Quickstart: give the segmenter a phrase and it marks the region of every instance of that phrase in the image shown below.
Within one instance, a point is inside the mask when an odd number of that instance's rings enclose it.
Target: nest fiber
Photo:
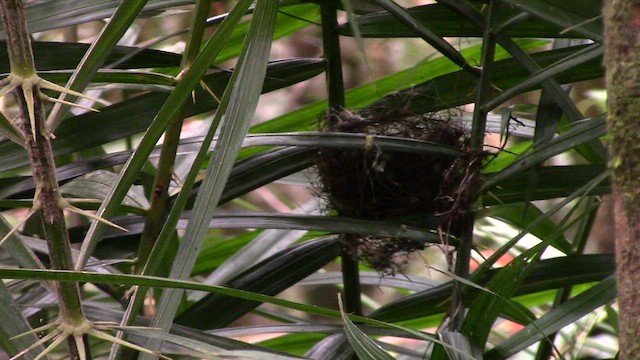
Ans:
[[[466,166],[459,158],[433,153],[422,154],[384,151],[375,145],[375,140],[371,145],[360,149],[346,149],[324,148],[319,151],[317,162],[320,178],[320,190],[328,202],[328,206],[342,216],[370,220],[385,220],[425,213],[439,214],[449,212]],[[418,115],[396,116],[354,113],[346,110],[341,110],[328,113],[323,120],[323,131],[380,135],[419,140],[447,145],[465,152],[469,149],[469,138],[466,129],[459,120],[450,117]],[[353,240],[356,245],[358,256],[380,271],[388,272],[392,270],[396,253],[407,253],[423,247],[419,243],[394,239],[372,239],[365,236]]]

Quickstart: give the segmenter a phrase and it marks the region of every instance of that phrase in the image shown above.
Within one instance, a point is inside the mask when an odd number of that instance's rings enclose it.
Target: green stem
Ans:
[[[137,259],[136,273],[140,275],[147,262],[150,253],[163,227],[168,198],[168,192],[180,138],[183,121],[182,113],[172,121],[166,131],[159,159],[158,166],[152,189],[151,204],[145,222],[140,242]],[[210,7],[211,0],[202,0],[197,2],[189,38],[181,63],[182,73],[187,70],[199,52]]]
[[[492,24],[494,20],[492,15],[498,6],[498,1],[492,1],[489,10],[487,21],[487,25],[484,30],[482,55],[481,64],[482,69],[477,91],[477,96],[474,110],[471,134],[471,148],[481,151],[484,145],[484,140],[486,132],[487,111],[483,110],[483,104],[488,101],[491,95],[491,77],[494,60],[496,41],[495,35],[492,31]]]
[[[478,85],[471,132],[471,148],[472,154],[480,154],[483,149],[486,130],[487,112],[481,107],[488,99],[491,93],[491,76],[494,59],[496,42],[495,35],[492,31],[495,19],[493,15],[498,7],[498,1],[492,1],[489,7],[489,11],[483,37],[483,46],[481,63],[482,69]],[[457,249],[454,272],[460,278],[468,279],[470,275],[469,266],[473,244],[474,214],[471,208],[468,208],[462,219],[453,219],[454,225],[461,227],[457,229],[452,229],[460,239],[460,244]],[[453,290],[450,314],[449,331],[459,332],[464,321],[465,307],[463,296],[464,286],[456,282]],[[477,166],[473,171],[479,171],[481,167]]]
[[[329,109],[341,108],[345,106],[343,77],[342,73],[341,62],[340,42],[339,37],[336,8],[334,1],[323,1],[321,4],[321,15],[323,42],[324,57],[327,62],[326,74],[328,95]]]
[[[344,108],[345,104],[343,79],[341,63],[340,41],[339,37],[336,7],[334,2],[330,1],[321,2],[321,14],[324,56],[327,61],[326,73],[328,97],[328,106],[330,110],[335,109]],[[363,312],[361,298],[361,287],[359,275],[359,263],[355,256],[355,248],[354,243],[356,240],[352,236],[342,235],[343,243],[343,247],[341,255],[341,260],[344,290],[345,312],[361,315]],[[328,111],[327,116],[330,117],[334,115],[333,111]]]
[[[168,191],[172,175],[183,122],[181,116],[173,120],[167,129],[162,147],[157,170],[152,190],[151,204],[148,211],[140,241],[135,272],[137,274],[141,274],[149,255],[164,224],[164,219],[168,197]]]
[[[194,12],[192,24],[189,36],[181,62],[181,67],[184,71],[190,67],[200,50],[204,36],[204,31],[206,28],[206,22],[210,9],[211,0],[201,0],[197,2],[196,7]]]
[[[355,255],[356,250],[354,245],[355,239],[348,235],[342,235],[343,240],[343,246],[341,256],[341,261],[344,290],[344,308],[347,313],[358,315],[363,315],[361,295],[361,287],[359,275],[359,262],[356,260]]]
[[[168,199],[168,192],[178,149],[184,117],[180,113],[170,124],[166,130],[158,162],[158,166],[152,189],[150,208],[147,213],[138,251],[135,274],[155,275],[158,273],[158,266],[149,266],[148,261],[164,225]],[[181,68],[183,73],[189,68],[199,51],[202,43],[206,21],[210,7],[211,0],[201,0],[197,2],[187,45],[181,61]],[[132,322],[143,305],[143,297],[137,295],[126,311],[131,312],[130,318]],[[167,242],[178,240],[174,230],[174,235],[161,240]],[[109,356],[117,358],[121,350],[118,346]],[[123,333],[118,333],[118,338],[122,337]],[[124,357],[134,357],[134,353]],[[138,291],[147,291],[140,288]],[[166,249],[167,245],[162,247]],[[162,251],[164,257],[165,251]]]
[[[474,217],[473,212],[469,211],[459,225],[461,229],[455,229],[460,232],[456,234],[459,238],[459,244],[456,252],[456,256],[454,272],[457,277],[464,279],[468,279],[470,275],[470,265],[471,253],[473,246],[473,239]],[[464,295],[465,286],[458,281],[454,281],[454,286],[452,292],[451,308],[450,313],[449,331],[458,332],[461,330],[465,316],[465,305]]]
[[[10,64],[12,74],[20,77],[27,78],[32,76],[36,73],[30,39],[23,8],[21,0],[5,0],[0,2],[0,13],[7,38],[7,48]]]

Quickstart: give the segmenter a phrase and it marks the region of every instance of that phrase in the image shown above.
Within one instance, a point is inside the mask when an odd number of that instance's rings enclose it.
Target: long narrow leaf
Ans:
[[[68,1],[47,1],[35,4],[26,8],[25,13],[29,25],[29,29],[34,32],[41,32],[47,30],[99,20],[111,17],[121,1],[109,0],[70,0]],[[193,3],[193,0],[150,0],[145,8],[145,11],[160,10],[170,7],[184,5]]]
[[[336,237],[327,239],[319,239],[308,241],[280,252],[255,265],[228,282],[227,286],[268,295],[275,295],[308,276],[335,259],[340,254],[341,244]],[[212,329],[226,326],[260,304],[255,302],[243,301],[230,297],[221,296],[217,294],[209,294],[189,307],[175,319],[176,323],[199,329]],[[219,308],[226,311],[219,312]]]
[[[230,82],[234,87],[229,91],[225,91],[222,101],[222,109],[228,105],[219,140],[216,144],[215,152],[207,170],[207,176],[194,205],[194,212],[179,248],[169,277],[180,279],[188,278],[191,272],[209,224],[209,220],[218,204],[226,182],[241,146],[242,141],[248,130],[259,99],[260,91],[266,72],[272,36],[278,5],[277,1],[265,0],[257,3],[251,27],[247,37],[245,52],[241,55],[238,66]],[[170,290],[164,292],[158,305],[158,312],[152,324],[166,330],[172,322],[182,297],[182,291]],[[152,341],[146,345],[152,349],[157,348],[160,341]],[[222,110],[215,116],[220,117]]]
[[[117,274],[109,274],[80,271],[54,270],[48,269],[44,270],[5,268],[0,268],[0,278],[9,279],[31,279],[57,281],[74,282],[102,283],[122,285],[132,285],[163,288],[213,292],[242,299],[272,304],[330,318],[340,319],[342,314],[338,311],[315,305],[309,305],[260,294],[253,293],[248,291],[212,285],[204,285],[198,282],[181,280],[173,280],[161,277]],[[386,328],[397,328],[397,326],[361,316],[349,315],[350,320]],[[418,335],[418,338],[433,340],[424,334],[416,334],[417,332],[409,330],[411,334]]]
[[[601,57],[604,52],[603,46],[599,44],[593,44],[586,48],[541,70],[501,93],[486,103],[482,105],[483,109],[489,111],[518,94],[535,88],[542,82],[555,76],[569,69],[580,65],[597,58]]]
[[[406,26],[452,61],[462,68],[468,70],[472,69],[465,59],[454,47],[441,37],[433,33],[433,31],[425,24],[418,21],[407,11],[392,0],[373,0],[379,5],[384,8]]]
[[[516,174],[528,169],[549,159],[553,156],[572,149],[576,146],[599,138],[606,133],[605,116],[599,116],[583,122],[560,136],[552,140],[545,146],[534,150],[520,157],[507,168],[489,179],[483,185],[483,190],[488,189]]]
[[[27,320],[23,317],[22,312],[12,297],[4,283],[0,283],[0,317],[2,320],[0,323],[0,348],[3,348],[9,355],[15,355],[22,350],[26,349],[38,341],[38,336],[34,333],[28,333],[32,330]],[[37,354],[43,351],[44,347],[40,345],[33,350],[32,352],[25,354],[24,358],[31,360],[35,358]],[[19,334],[24,336],[17,337]]]
[[[505,0],[506,2],[526,11],[539,18],[550,23],[563,27],[567,31],[571,31],[579,33],[588,38],[598,42],[603,42],[603,29],[600,11],[602,7],[602,1],[598,0],[594,0],[580,1],[579,6],[572,6],[572,2],[552,0]]]
[[[515,295],[524,295],[562,287],[569,284],[573,285],[602,280],[614,272],[614,264],[612,255],[583,255],[544,260],[535,265],[530,275],[516,291]],[[388,304],[375,311],[371,316],[384,321],[394,322],[446,312],[453,283],[451,281],[443,284],[403,298]],[[484,273],[481,278],[474,279],[476,284],[483,285],[497,273],[497,268]],[[470,288],[464,297],[473,302],[474,294],[478,294],[477,290]]]
[[[615,299],[616,293],[616,284],[614,276],[610,276],[588,290],[560,305],[544,315],[533,323],[507,339],[485,354],[485,359],[503,359],[513,355],[519,351],[539,341],[546,335],[557,331],[570,324],[599,307],[604,305]]]
[[[70,90],[78,92],[82,92],[105,61],[113,48],[126,31],[147,2],[147,0],[125,0],[119,5],[117,10],[103,29],[97,39],[94,41],[67,83],[65,87]],[[51,131],[55,130],[66,114],[69,110],[69,106],[59,102],[54,105],[47,119]],[[73,102],[75,98],[62,93],[58,100]]]
[[[117,207],[136,178],[139,171],[147,160],[149,155],[165,129],[178,113],[193,90],[198,84],[211,63],[211,59],[219,53],[232,31],[234,26],[241,18],[249,4],[241,1],[232,12],[233,16],[229,16],[206,43],[192,65],[163,104],[135,152],[127,162],[120,174],[118,182],[104,202],[98,211],[97,216],[108,218],[115,213]],[[103,227],[100,222],[94,220],[82,246],[80,257],[76,264],[76,269],[82,269],[91,253],[95,247]]]
[[[346,335],[359,359],[366,360],[389,360],[394,358],[385,351],[356,326],[345,314],[344,312],[342,303],[340,298],[340,309]]]
[[[457,9],[464,9],[469,16],[470,9],[479,14],[479,10],[471,5],[479,2],[459,1],[440,1],[435,4],[421,5],[406,9],[418,21],[428,24],[435,34],[441,37],[482,37],[482,29],[478,26],[477,22],[469,21],[468,16],[461,17],[459,13],[451,11],[451,4],[457,6],[451,3],[462,3]],[[341,35],[354,36],[353,26],[357,26],[362,36],[366,38],[383,38],[416,37],[417,35],[389,13],[380,11],[375,13],[363,15],[341,26]],[[585,38],[582,34],[559,25],[545,21],[535,17],[530,17],[506,28],[501,32],[512,38]],[[500,23],[519,15],[520,10],[507,6],[502,6],[496,15]],[[579,1],[581,6],[585,1],[590,4],[602,2],[599,0],[589,0]]]
[[[34,41],[32,44],[37,71],[74,69],[78,64],[90,46],[88,44],[64,42],[54,42]],[[170,52],[150,49],[146,49],[142,51],[134,47],[122,46],[115,46],[107,58],[107,62],[115,62],[126,56],[127,60],[121,62],[114,68],[121,69],[130,69],[150,67],[173,67],[179,65],[180,61],[180,55]],[[4,57],[0,59],[0,73],[10,73],[10,66],[8,57]],[[6,52],[6,41],[0,41],[0,52]]]
[[[494,323],[506,304],[503,299],[512,297],[517,289],[531,272],[546,247],[546,244],[539,244],[523,253],[515,259],[508,265],[501,269],[489,282],[486,287],[496,293],[483,292],[473,301],[465,318],[462,331],[474,344],[485,344]]]

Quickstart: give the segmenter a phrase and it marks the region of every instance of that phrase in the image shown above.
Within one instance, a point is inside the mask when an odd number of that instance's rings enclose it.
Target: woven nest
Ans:
[[[439,214],[453,214],[463,210],[453,208],[470,201],[472,196],[460,193],[460,185],[468,172],[469,161],[463,156],[457,158],[438,154],[421,154],[383,151],[374,145],[362,149],[321,149],[316,160],[320,178],[319,189],[327,201],[329,208],[335,210],[339,216],[370,220],[386,220],[424,213]],[[329,112],[322,121],[322,130],[328,132],[360,133],[370,135],[381,135],[432,142],[447,145],[458,149],[465,153],[469,153],[469,138],[467,130],[458,119],[418,115],[389,117],[387,113],[382,116],[357,114],[346,110]],[[422,243],[392,238],[374,238],[366,236],[348,236],[356,256],[382,273],[392,273],[399,267],[397,254],[406,255],[423,247]],[[460,199],[466,196],[470,199]]]

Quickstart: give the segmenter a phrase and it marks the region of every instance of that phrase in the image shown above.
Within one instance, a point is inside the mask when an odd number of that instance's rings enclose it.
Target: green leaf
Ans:
[[[457,332],[444,331],[438,333],[439,336],[442,342],[443,342],[450,346],[445,347],[445,351],[451,360],[465,360],[474,359],[479,360],[483,358],[480,356],[474,356],[469,340],[462,334]],[[456,349],[458,351],[453,351],[452,349]]]
[[[540,178],[534,191],[531,195],[531,200],[539,200],[559,198],[565,197],[571,195],[577,188],[581,188],[590,180],[598,176],[607,171],[605,164],[597,165],[544,166],[540,170]],[[527,171],[522,171],[504,180],[497,182],[496,185],[486,190],[482,197],[482,203],[485,205],[493,205],[508,204],[525,201],[526,189],[530,179]],[[608,178],[590,190],[589,195],[598,195],[609,194],[611,191]],[[498,173],[491,173],[486,176],[490,178]]]
[[[170,348],[163,348],[163,352],[167,352],[199,358],[216,359],[243,359],[252,360],[250,359],[261,360],[266,358],[277,360],[299,360],[299,357],[289,356],[284,355],[265,350],[261,351],[253,349],[249,349],[227,350],[187,336],[163,333],[152,329],[128,328],[123,328],[126,333],[135,335],[146,338],[159,338],[171,344],[179,345],[174,351],[175,346]]]
[[[421,23],[428,24],[435,34],[441,37],[482,37],[482,29],[474,23],[450,9],[447,4],[441,3],[417,6],[407,9],[410,14]],[[358,17],[354,24],[350,23],[343,24],[340,31],[342,35],[353,36],[352,25],[357,26],[363,37],[385,38],[414,37],[418,35],[406,27],[392,15],[386,12],[378,12]],[[568,31],[565,27],[533,17],[529,17],[506,28],[500,33],[512,38],[577,38],[584,38],[582,34],[572,30]],[[517,16],[521,12],[507,6],[502,6],[495,15],[499,24]],[[588,4],[597,3],[601,6],[601,0],[584,0]],[[479,1],[472,1],[477,5],[473,8],[479,13],[478,6]],[[566,1],[555,1],[556,5],[562,5]],[[582,0],[579,5],[573,8],[583,8]]]
[[[563,33],[571,31],[598,42],[603,42],[603,30],[601,10],[602,8],[602,0],[567,1],[557,0],[506,0],[505,2],[525,11],[549,23],[554,24],[563,28]]]
[[[543,216],[543,212],[533,204],[514,203],[516,204],[500,205],[493,206],[479,213],[477,217],[487,216],[498,219],[518,228],[523,229],[529,225],[529,232],[548,245],[552,246],[566,254],[571,254],[573,250],[572,244],[568,242],[564,236],[563,231],[556,226],[553,221],[547,218],[541,221],[535,222],[535,220]],[[535,224],[535,226],[530,226],[530,224]]]
[[[446,74],[393,94],[373,103],[369,106],[376,109],[402,109],[416,113],[427,113],[474,102],[476,87],[476,77],[463,70]],[[496,53],[494,68],[501,70],[492,74],[492,79],[493,90],[514,87],[523,91],[535,90],[541,87],[541,83],[529,80],[531,87],[523,88],[518,84],[532,77],[530,72],[522,67],[520,61],[513,59],[500,60]],[[535,79],[541,81],[547,79],[546,75],[555,75],[555,79],[559,84],[576,82],[582,80],[600,78],[604,75],[601,58],[595,57],[579,66],[566,68],[559,63],[551,69],[553,73],[546,72]],[[530,55],[532,60],[543,68],[555,63],[569,56],[573,57],[584,51],[587,47],[581,45],[567,48],[538,52]],[[588,56],[594,55],[595,49],[590,49]],[[560,69],[564,70],[556,75],[555,71]],[[516,95],[514,91],[511,95]]]
[[[102,273],[81,271],[55,270],[48,269],[44,270],[7,268],[0,267],[0,278],[7,279],[32,279],[71,282],[103,283],[110,284],[179,289],[212,292],[258,302],[267,303],[326,317],[338,319],[342,317],[341,312],[314,305],[309,305],[281,299],[266,295],[258,294],[243,290],[229,288],[221,286],[205,285],[195,281],[173,280],[161,277]],[[361,316],[349,315],[349,318],[355,321],[377,326],[397,328],[396,326]],[[409,329],[411,334],[417,335],[421,338],[432,339],[427,336]]]
[[[591,288],[553,309],[526,327],[499,344],[493,349],[489,351],[485,354],[485,359],[503,359],[513,355],[544,338],[544,336],[553,333],[574,322],[597,308],[606,304],[615,299],[616,295],[616,286],[615,277],[612,275]]]
[[[502,311],[502,308],[506,306],[505,298],[510,298],[525,280],[530,273],[545,249],[547,244],[542,243],[526,251],[496,273],[487,284],[486,288],[496,293],[483,292],[470,304],[469,311],[465,317],[462,329],[462,333],[468,336],[470,340],[473,344],[485,344],[487,340],[492,327],[497,318]]]
[[[375,286],[400,288],[417,292],[432,288],[441,284],[441,282],[430,278],[408,275],[386,275],[381,278],[379,273],[373,272],[361,271],[360,276],[361,284]],[[324,285],[337,285],[342,283],[342,274],[339,272],[324,272],[314,274],[299,282],[299,285],[307,285],[311,286]]]
[[[274,41],[311,25],[316,24],[320,22],[320,12],[318,4],[308,3],[304,3],[291,6],[284,6],[279,9],[276,20],[273,37]],[[214,63],[222,63],[239,55],[242,48],[242,42],[246,36],[250,26],[250,21],[239,23],[230,39],[230,44],[224,48]]]
[[[576,52],[554,63],[527,77],[512,87],[502,92],[481,106],[486,111],[491,111],[501,104],[519,94],[539,87],[542,82],[560,74],[570,69],[578,67],[595,59],[601,58],[604,52],[604,47],[600,44],[593,44]]]
[[[27,321],[23,316],[21,310],[12,297],[4,283],[0,283],[0,316],[2,320],[0,323],[0,347],[12,356],[38,342],[38,336],[34,333],[27,333],[33,330]],[[44,346],[40,345],[22,357],[30,360],[35,358],[38,354],[44,350]]]
[[[100,89],[107,86],[102,85],[107,83],[109,89],[117,88],[166,92],[177,83],[178,80],[171,76],[159,73],[147,71],[125,70],[104,69],[98,71],[93,78],[92,81],[96,83],[95,88]],[[41,77],[52,82],[59,83],[66,83],[71,77],[72,73],[67,70],[59,70],[55,71],[43,71],[38,73]]]
[[[98,70],[104,63],[114,47],[124,34],[147,2],[147,0],[124,0],[119,5],[116,11],[102,30],[74,71],[71,77],[65,86],[67,89],[82,93]],[[70,109],[69,105],[58,102],[49,113],[47,120],[51,131],[55,130]],[[61,93],[58,99],[63,101],[74,102],[76,97]]]
[[[60,188],[62,194],[74,198],[103,200],[111,190],[117,179],[117,174],[109,171],[99,170],[82,176],[67,183]],[[129,190],[123,200],[123,205],[134,207],[145,210],[149,208],[149,203],[144,195],[143,191],[138,185]]]
[[[275,295],[300,281],[332,261],[340,254],[341,244],[337,238],[328,238],[309,241],[282,251],[266,259],[240,274],[228,282],[226,286],[268,295]],[[241,301],[235,298],[222,296],[215,294],[209,294],[192,305],[175,319],[176,323],[199,329],[212,329],[226,326],[259,305],[259,303],[247,301]],[[216,309],[227,309],[213,318],[206,315],[216,311]]]
[[[582,255],[554,258],[541,261],[534,265],[531,273],[515,292],[515,296],[536,293],[569,285],[582,284],[601,280],[614,273],[614,264],[612,255]],[[444,312],[448,310],[453,281],[405,297],[385,305],[372,313],[370,317],[389,322],[395,322],[423,317]],[[498,272],[497,268],[483,273],[480,278],[474,279],[475,283],[482,286]],[[478,293],[477,289],[469,288],[463,293],[467,300],[472,301]]]
[[[239,21],[249,4],[245,1],[234,7],[235,12],[223,22],[212,37],[207,41],[200,53],[166,100],[162,104],[162,106],[151,125],[147,130],[143,139],[132,156],[127,162],[116,185],[99,210],[97,215],[107,219],[115,212],[118,205],[136,178],[138,172],[147,160],[149,155],[165,129],[181,110],[183,104],[190,95],[192,91],[200,82],[202,77],[207,70],[213,58],[219,53],[229,36],[235,24]],[[77,267],[81,269],[95,246],[102,228],[99,222],[94,221],[84,241]],[[129,111],[137,111],[133,109]]]
[[[0,114],[0,134],[8,138],[8,139],[21,146],[25,145],[25,140],[22,134],[18,128],[8,119],[3,115],[5,114]]]
[[[71,118],[66,119],[56,131],[57,138],[53,141],[54,155],[61,156],[90,148],[145,131],[156,117],[164,113],[163,104],[171,99],[170,104],[176,106],[174,96],[161,93],[149,93],[101,109],[99,113],[87,113]],[[268,68],[267,77],[263,86],[263,91],[268,92],[300,82],[321,73],[324,68],[323,61],[315,59],[284,59],[271,62]],[[0,173],[9,170],[28,165],[27,157],[23,148],[9,141],[0,142]],[[186,102],[184,109],[187,116],[191,116],[214,110],[218,107],[218,102],[199,87],[195,92],[196,103]],[[201,80],[216,93],[221,93],[229,80],[230,74],[226,72],[218,72],[206,76]],[[152,144],[145,145],[144,150],[150,152],[155,149],[156,141]],[[175,88],[181,93],[186,90],[183,84]],[[83,133],[82,137],[74,136],[78,133]],[[85,129],[93,129],[88,134]],[[206,63],[202,69],[206,71]],[[185,96],[191,96],[189,91]],[[194,78],[194,85],[198,83]]]
[[[52,42],[46,42],[36,41],[32,43],[37,71],[61,70],[74,69],[78,64],[90,46],[82,43]],[[174,67],[179,65],[181,55],[164,51],[149,49],[141,50],[134,47],[119,46],[115,46],[106,59],[107,63],[119,62],[116,69],[128,69],[154,67]],[[8,73],[10,70],[10,66],[7,56],[0,58],[0,73]],[[6,41],[0,41],[0,53],[6,53]],[[126,60],[122,61],[124,57]]]
[[[342,299],[339,299],[340,311],[341,311],[345,332],[350,343],[359,359],[366,360],[384,360],[395,359],[385,351],[357,327],[346,315],[343,310]]]
[[[174,324],[171,328],[171,333],[178,336],[191,339],[226,350],[249,350],[266,352],[265,356],[272,354],[283,355],[285,354],[248,343],[217,335],[210,334],[205,332]],[[96,302],[86,302],[83,307],[84,312],[90,319],[94,320],[114,323],[120,321],[123,316],[122,310],[116,310],[105,307],[104,304]],[[148,327],[150,323],[149,317],[140,317],[135,320],[135,325]],[[151,333],[159,336],[159,331],[155,331]],[[129,327],[129,331],[134,330]]]
[[[2,248],[16,261],[19,266],[27,268],[37,268],[44,269],[44,266],[36,255],[22,240],[18,234],[12,233],[5,241],[2,245]],[[0,215],[0,239],[4,238],[12,229],[10,225],[2,215]]]
[[[241,146],[242,141],[248,130],[258,102],[266,72],[278,5],[276,0],[266,0],[257,3],[251,26],[237,67],[230,81],[233,87],[226,90],[221,101],[221,110],[216,113],[215,123],[219,122],[224,112],[225,118],[214,150],[214,154],[208,166],[205,179],[200,189],[194,205],[193,214],[179,247],[169,277],[182,279],[189,278],[211,218],[218,204],[228,178]],[[158,312],[152,324],[166,330],[173,320],[182,296],[182,291],[169,290],[163,293],[158,305]],[[151,348],[156,348],[159,342],[153,341],[149,343]],[[195,169],[199,171],[199,164]]]
[[[578,145],[597,139],[606,133],[605,114],[580,123],[568,131],[557,137],[544,146],[522,155],[507,168],[501,171],[488,179],[482,186],[483,190],[489,189],[512,176],[543,162],[556,155],[574,148]]]
[[[419,36],[441,53],[463,69],[470,70],[472,67],[468,64],[466,60],[454,47],[441,37],[437,35],[424,23],[417,20],[413,15],[391,0],[373,0],[379,5],[384,8],[413,32]]]
[[[40,32],[57,28],[110,18],[121,2],[114,0],[71,0],[67,1],[46,1],[33,4],[25,9],[25,13],[29,27],[30,32]],[[175,6],[184,5],[193,3],[193,0],[149,0],[144,10],[148,12],[155,10],[160,10]]]
[[[414,90],[419,89],[418,84],[425,84],[433,91],[433,95],[424,96],[430,101],[420,101],[420,104],[427,106],[428,110],[421,112],[418,108],[415,113],[424,113],[471,102],[471,96],[467,102],[460,102],[449,106],[441,104],[439,93],[436,89],[447,89],[447,95],[451,88],[460,88],[459,93],[456,89],[452,94],[463,95],[473,91],[475,78],[467,72],[455,72],[460,68],[446,58],[426,59],[413,67],[345,91],[345,99],[347,108],[354,109],[362,108],[374,104],[379,104],[382,109],[402,108],[406,104],[400,102],[412,99],[418,100],[422,95]],[[318,101],[261,124],[252,127],[251,133],[260,133],[317,129],[317,119],[319,114],[326,110],[326,101]],[[461,54],[471,62],[478,61],[480,54],[480,46],[474,46],[461,51]],[[530,49],[538,47],[545,43],[544,41],[521,40],[517,43],[524,49]],[[496,59],[503,59],[509,55],[504,51],[496,51]],[[394,100],[398,102],[398,106],[393,107]],[[389,95],[387,99],[379,100]],[[384,103],[389,103],[388,108]]]

